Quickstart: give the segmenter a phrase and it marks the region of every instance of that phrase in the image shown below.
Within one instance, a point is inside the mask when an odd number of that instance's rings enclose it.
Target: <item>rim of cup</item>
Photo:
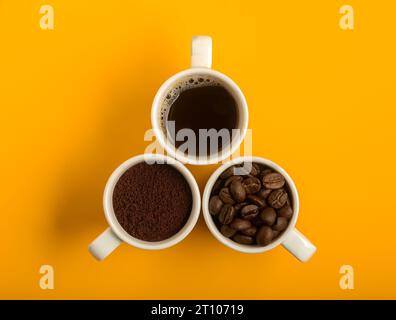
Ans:
[[[175,74],[166,80],[157,91],[152,104],[151,117],[151,121],[154,133],[161,146],[165,149],[167,153],[181,162],[196,165],[200,165],[215,164],[227,158],[237,150],[245,137],[248,125],[248,119],[249,117],[246,99],[243,93],[239,87],[231,78],[220,72],[209,68],[190,68]],[[165,95],[174,85],[176,83],[185,77],[198,75],[209,76],[220,81],[222,85],[226,88],[236,101],[239,109],[242,108],[243,112],[238,111],[240,124],[237,129],[241,129],[241,134],[235,139],[231,141],[231,146],[226,148],[227,152],[220,151],[215,154],[203,158],[199,157],[190,157],[179,151],[173,144],[173,143],[166,139],[166,135],[162,131],[158,115]]]
[[[294,182],[285,170],[277,164],[265,158],[253,156],[242,156],[225,163],[215,170],[210,177],[205,187],[202,199],[202,210],[205,221],[209,229],[216,239],[225,245],[235,250],[246,253],[259,253],[271,250],[282,243],[286,239],[288,234],[294,229],[297,221],[299,210],[299,196]],[[265,246],[253,245],[246,245],[240,244],[222,235],[220,231],[215,224],[212,216],[209,212],[209,202],[212,189],[214,184],[221,174],[228,168],[234,165],[243,163],[244,162],[251,162],[265,165],[278,172],[283,175],[290,190],[292,198],[293,208],[293,215],[288,226],[276,240]]]
[[[153,250],[164,249],[175,245],[184,239],[193,229],[196,224],[199,217],[201,201],[200,192],[196,181],[191,172],[180,162],[168,156],[157,154],[143,154],[132,157],[125,161],[115,169],[107,181],[103,196],[103,201],[104,213],[107,221],[114,233],[123,241],[133,246],[144,249]],[[121,176],[130,168],[135,165],[144,161],[148,161],[152,162],[157,161],[172,166],[181,173],[186,180],[190,187],[192,198],[192,208],[189,218],[183,227],[174,235],[167,239],[159,241],[146,241],[133,237],[125,231],[118,221],[115,215],[112,202],[114,188]]]

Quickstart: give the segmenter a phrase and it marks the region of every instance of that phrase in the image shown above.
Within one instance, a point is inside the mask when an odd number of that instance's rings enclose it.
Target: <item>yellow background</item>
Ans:
[[[1,0],[0,5],[1,206],[0,243],[0,298],[261,298],[396,298],[395,181],[395,120],[396,94],[395,5],[393,1],[224,1],[55,1]],[[189,66],[191,36],[205,33],[213,37],[213,67],[234,79],[246,94],[250,112],[249,127],[253,129],[253,154],[279,162],[295,180],[301,196],[301,210],[297,226],[318,246],[318,252],[308,264],[300,263],[280,247],[266,254],[249,255],[235,252],[216,241],[207,229],[202,217],[189,237],[177,246],[163,251],[149,252],[123,245],[100,264],[87,253],[87,245],[106,228],[101,202],[104,185],[113,169],[129,157],[143,153],[148,143],[143,140],[144,132],[150,128],[150,109],[154,94],[163,81],[173,74]],[[339,8],[346,3],[355,8],[355,31],[344,31],[339,28]],[[55,9],[55,30],[46,32],[39,28],[40,6],[49,3]],[[339,286],[339,267],[346,264],[355,269],[355,289],[343,291]],[[45,264],[53,265],[55,272],[55,290],[41,290],[39,268]],[[190,167],[202,190],[208,177],[217,166]]]

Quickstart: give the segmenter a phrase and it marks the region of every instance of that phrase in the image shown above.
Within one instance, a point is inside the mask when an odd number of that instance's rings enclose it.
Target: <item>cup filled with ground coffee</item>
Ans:
[[[281,244],[299,260],[305,262],[309,260],[316,251],[316,247],[303,235],[295,227],[299,211],[299,199],[296,187],[293,181],[283,168],[269,160],[258,157],[240,157],[224,164],[213,173],[208,181],[203,194],[202,203],[204,218],[211,232],[220,242],[233,249],[248,253],[256,253],[268,251]]]
[[[112,174],[108,180],[104,191],[103,202],[105,216],[110,227],[91,243],[89,250],[98,260],[102,260],[123,242],[142,249],[163,249],[174,245],[183,240],[193,229],[198,219],[200,211],[200,193],[196,181],[190,171],[180,162],[169,157],[157,154],[145,154],[131,158],[120,165]]]
[[[237,84],[227,76],[211,68],[212,56],[212,39],[207,36],[195,36],[192,41],[191,68],[180,72],[165,81],[156,94],[152,105],[151,120],[153,129],[158,141],[168,154],[184,163],[203,165],[218,162],[228,157],[238,149],[246,133],[248,122],[248,109],[246,99]]]

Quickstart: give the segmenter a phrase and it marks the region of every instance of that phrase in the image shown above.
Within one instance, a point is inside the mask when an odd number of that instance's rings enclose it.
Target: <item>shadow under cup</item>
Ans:
[[[152,118],[153,126],[158,140],[168,153],[183,162],[198,164],[216,163],[230,156],[238,148],[246,133],[248,118],[248,114],[246,100],[238,86],[228,77],[216,71],[196,68],[178,73],[166,81],[159,90],[154,100]]]

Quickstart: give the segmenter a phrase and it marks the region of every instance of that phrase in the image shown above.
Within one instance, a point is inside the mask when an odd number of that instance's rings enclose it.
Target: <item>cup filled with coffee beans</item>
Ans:
[[[309,260],[316,251],[316,247],[303,235],[295,227],[299,211],[299,198],[295,184],[286,171],[272,161],[258,157],[240,157],[224,164],[213,173],[208,181],[203,194],[202,203],[204,217],[209,229],[218,240],[230,248],[247,253],[256,253],[268,251],[281,244],[299,260],[305,262]]]
[[[109,227],[90,244],[89,250],[97,260],[102,260],[107,256],[123,242],[142,249],[164,249],[179,243],[189,234],[194,227],[198,219],[200,211],[200,193],[197,183],[190,171],[180,162],[172,158],[158,154],[145,154],[131,158],[120,165],[112,174],[108,180],[104,191],[103,202],[105,216]]]

